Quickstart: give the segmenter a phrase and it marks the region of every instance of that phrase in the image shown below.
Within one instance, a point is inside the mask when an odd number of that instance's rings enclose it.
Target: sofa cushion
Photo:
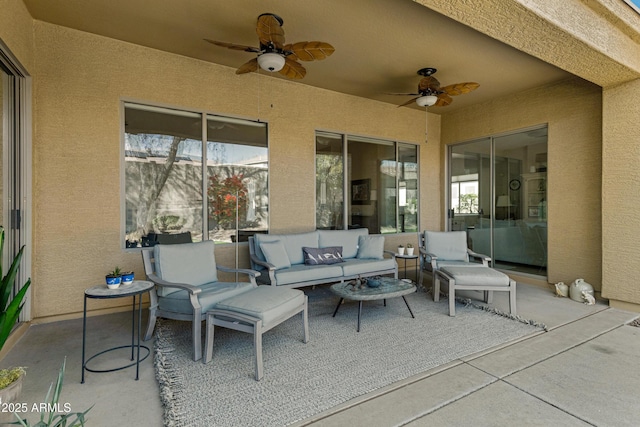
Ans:
[[[463,231],[439,232],[425,231],[424,233],[426,252],[435,254],[439,260],[460,261],[469,261],[467,249],[467,234]]]
[[[304,260],[306,265],[318,265],[323,264],[328,265],[343,262],[342,252],[343,248],[340,246],[332,246],[334,247],[313,248],[303,247]]]
[[[373,236],[368,236],[360,235],[359,238],[359,245],[356,258],[363,259],[367,258],[372,259],[384,259],[384,236],[377,235]]]
[[[396,269],[396,263],[393,258],[377,259],[372,259],[349,259],[339,266],[342,266],[343,275],[349,277],[381,271]]]
[[[275,270],[292,267],[286,251],[281,241],[277,240],[272,242],[264,242],[259,245],[266,259],[266,261],[273,265],[277,269]]]
[[[277,285],[287,285],[297,283],[303,283],[308,281],[336,279],[338,282],[343,273],[341,266],[343,264],[325,265],[318,265],[310,266],[303,264],[296,264],[287,269],[279,270],[275,272],[276,281]]]
[[[247,291],[254,288],[250,282],[214,282],[201,285],[202,292],[198,296],[198,300],[202,308],[202,314],[211,308],[217,303],[223,300]],[[189,314],[193,314],[193,308],[191,304],[188,292],[184,290],[179,290],[159,299],[158,302],[160,309],[178,313]]]
[[[224,300],[216,304],[214,308],[232,311],[248,315],[257,318],[262,319],[263,327],[269,327],[271,323],[288,314],[304,304],[305,296],[303,292],[299,290],[286,288],[278,288],[270,286],[260,286],[249,291]]]
[[[260,260],[267,261],[260,247],[260,244],[264,242],[272,242],[278,240],[280,240],[284,246],[288,256],[291,265],[300,264],[304,264],[302,247],[318,247],[318,235],[316,231],[312,231],[314,232],[291,234],[282,234],[278,235],[274,234],[254,234],[256,244],[255,247],[256,255]]]
[[[367,228],[359,228],[361,229],[345,230],[317,230],[319,241],[318,247],[343,246],[342,255],[343,258],[355,258],[358,250],[359,236],[364,235],[368,235],[369,232]]]
[[[218,281],[214,250],[214,242],[209,240],[201,242],[169,245],[158,245],[154,246],[155,269],[156,274],[162,279],[170,282],[183,283],[197,286]],[[158,288],[158,296],[165,296],[177,291],[177,289],[171,288]]]

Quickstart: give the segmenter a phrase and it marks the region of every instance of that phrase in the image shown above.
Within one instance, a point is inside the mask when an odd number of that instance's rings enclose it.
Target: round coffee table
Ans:
[[[332,292],[340,296],[340,300],[334,312],[332,317],[336,316],[338,310],[344,299],[359,301],[357,327],[357,332],[360,331],[361,314],[363,301],[383,300],[386,307],[386,299],[398,297],[402,297],[413,319],[415,317],[407,301],[404,296],[416,291],[416,286],[409,282],[393,278],[386,277],[376,278],[382,283],[377,287],[372,287],[366,286],[359,288],[353,286],[351,281],[334,284],[330,288]]]

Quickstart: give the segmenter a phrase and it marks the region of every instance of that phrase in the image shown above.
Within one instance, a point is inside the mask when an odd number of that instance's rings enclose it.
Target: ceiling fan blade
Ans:
[[[306,74],[306,69],[300,64],[294,60],[286,57],[284,67],[278,72],[286,77],[293,79],[302,79]]]
[[[398,105],[398,107],[406,106],[416,101],[420,96],[416,96],[418,97],[413,98],[406,102],[402,104]]]
[[[418,96],[421,94],[417,93],[385,93],[385,95],[402,96]]]
[[[431,76],[426,76],[420,80],[418,88],[420,93],[421,92],[427,91],[429,90],[433,92],[436,92],[440,90],[440,83],[435,77]]]
[[[295,59],[306,61],[322,60],[331,55],[336,49],[329,43],[317,41],[312,41],[308,42],[298,42],[294,44],[286,44],[283,49],[285,52],[290,51]]]
[[[258,67],[258,63],[257,58],[253,58],[244,64],[239,67],[236,71],[236,74],[243,74],[257,71]]]
[[[437,100],[434,106],[441,107],[447,106],[451,104],[453,100],[448,94],[444,93],[441,93],[437,95]]]
[[[205,38],[204,40],[215,45],[228,48],[233,50],[237,50],[249,52],[253,52],[255,53],[260,52],[260,49],[254,47],[223,42],[211,40]]]
[[[282,49],[285,41],[284,31],[279,20],[272,14],[263,14],[258,17],[256,31],[261,44],[267,46],[273,44],[277,49]]]
[[[455,96],[468,93],[478,88],[480,84],[473,82],[466,82],[462,83],[458,83],[446,86],[440,89],[449,95]]]

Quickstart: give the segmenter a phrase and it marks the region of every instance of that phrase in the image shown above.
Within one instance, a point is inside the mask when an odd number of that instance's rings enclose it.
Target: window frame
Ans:
[[[264,126],[265,138],[267,179],[265,184],[267,191],[266,211],[270,212],[269,190],[270,186],[270,159],[269,126],[268,121],[231,115],[194,108],[170,105],[129,98],[120,98],[120,105],[120,228],[120,245],[123,250],[133,252],[141,250],[141,247],[127,247],[126,241],[127,229],[126,194],[126,129],[125,122],[127,106],[132,105],[151,110],[156,109],[160,112],[175,111],[177,116],[182,114],[191,115],[199,115],[202,125],[200,142],[202,149],[201,153],[202,157],[201,164],[202,181],[201,185],[202,197],[202,220],[201,229],[203,240],[210,240],[209,229],[209,214],[208,210],[210,202],[207,194],[210,175],[207,169],[208,165],[207,144],[213,141],[208,141],[207,122],[212,118],[218,118],[231,123],[245,123],[252,122]],[[270,228],[270,214],[266,219],[266,233]],[[232,242],[216,243],[223,245],[236,244]],[[237,144],[241,147],[245,144]],[[245,145],[252,146],[252,144]]]

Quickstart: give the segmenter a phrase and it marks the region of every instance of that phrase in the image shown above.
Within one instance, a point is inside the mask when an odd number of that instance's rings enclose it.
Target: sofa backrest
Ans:
[[[318,230],[319,240],[319,247],[321,248],[337,246],[341,246],[343,248],[342,253],[342,258],[344,259],[357,257],[359,236],[369,234],[369,230],[366,228],[358,228],[360,229],[344,230]]]
[[[368,235],[369,231],[365,228],[360,229],[346,230],[317,230],[312,232],[289,234],[256,234],[249,239],[250,243],[250,250],[259,260],[266,261],[266,258],[260,246],[261,243],[280,241],[284,246],[288,256],[290,264],[294,265],[304,263],[303,247],[322,248],[339,246],[343,248],[342,258],[355,258],[358,251],[358,242],[359,236]],[[252,265],[252,268],[262,270],[262,266]]]
[[[253,237],[255,255],[262,261],[266,261],[265,256],[260,247],[260,244],[264,242],[273,242],[280,241],[285,248],[290,264],[304,264],[303,252],[302,247],[318,247],[318,233],[314,231],[312,232],[289,234],[255,234]]]
[[[424,236],[425,248],[426,252],[431,253],[437,256],[439,261],[443,260],[452,261],[469,261],[467,249],[467,236],[465,231],[436,232],[434,231],[425,231]]]

